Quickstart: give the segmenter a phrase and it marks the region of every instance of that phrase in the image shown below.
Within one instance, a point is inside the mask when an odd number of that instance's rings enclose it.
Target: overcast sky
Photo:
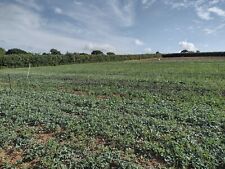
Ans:
[[[0,0],[0,47],[8,48],[20,48],[34,52],[45,52],[53,48],[59,49],[63,52],[89,52],[95,49],[99,49],[103,51],[113,51],[117,53],[147,53],[159,51],[162,52],[178,52],[183,49],[206,51],[225,51],[225,0]]]

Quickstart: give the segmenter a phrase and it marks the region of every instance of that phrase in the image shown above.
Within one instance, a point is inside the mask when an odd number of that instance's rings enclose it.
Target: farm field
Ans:
[[[46,67],[31,68],[28,76],[28,68],[8,69],[0,69],[0,168],[137,168],[203,168],[218,169],[225,168],[225,59],[206,59],[186,60],[166,59],[161,61],[150,59],[146,60],[115,62],[80,64]]]

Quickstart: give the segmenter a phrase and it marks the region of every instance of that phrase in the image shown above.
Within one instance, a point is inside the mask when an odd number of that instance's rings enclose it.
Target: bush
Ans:
[[[107,55],[115,55],[115,53],[111,52],[107,52]]]

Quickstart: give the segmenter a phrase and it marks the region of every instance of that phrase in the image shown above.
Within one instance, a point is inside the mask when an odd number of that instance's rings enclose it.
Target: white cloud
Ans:
[[[196,9],[198,17],[204,20],[210,20],[213,18],[210,16],[210,12],[206,9],[205,9],[202,7],[197,7]]]
[[[134,23],[134,9],[135,5],[134,1],[130,0],[126,0],[124,5],[119,4],[122,2],[119,0],[110,0],[112,1],[108,1],[109,8],[104,12],[110,12],[112,16],[109,16],[111,17],[113,16],[116,20],[118,23],[118,20],[120,24],[124,26],[128,26],[128,27],[133,25]]]
[[[194,2],[190,0],[164,0],[163,2],[167,5],[168,5],[175,9],[186,8],[191,7],[189,6],[194,6],[198,1],[199,0],[194,1]]]
[[[16,0],[16,2],[24,6],[34,9],[38,11],[41,11],[42,9],[42,8],[37,2],[37,0],[35,3],[35,0]]]
[[[203,6],[205,7],[217,4],[225,1],[223,0],[162,0],[165,4],[170,5],[171,5],[171,7],[175,8],[179,8],[183,7],[181,8],[194,7],[203,7]]]
[[[104,52],[110,52],[108,51],[115,52],[116,52],[116,50],[112,45],[106,44],[99,44],[93,43],[89,43],[85,45],[83,49],[86,51],[92,52],[94,50],[100,50]]]
[[[206,28],[202,30],[207,34],[211,34],[215,33],[216,30],[214,29]]]
[[[52,32],[45,28],[45,20],[41,18],[38,14],[32,12],[22,7],[12,4],[8,5],[4,5],[0,4],[0,15],[1,21],[0,30],[0,39],[4,41],[4,47],[11,48],[15,47],[36,52],[41,51],[47,51],[52,48],[56,48],[62,50],[60,51],[66,52],[66,50],[75,50],[83,45],[88,42],[63,36],[59,34]],[[9,14],[5,15],[6,11]]]
[[[165,4],[170,5],[172,8],[177,9],[188,7],[189,5],[183,2],[177,2],[169,1],[165,1]]]
[[[145,7],[143,8],[148,8],[156,2],[156,0],[143,0],[141,1],[143,6]]]
[[[214,33],[214,30],[209,28],[204,28],[203,30],[206,34],[210,34]]]
[[[132,5],[129,3],[125,4],[124,8],[120,10],[119,6],[115,7],[122,12],[115,12],[113,8],[109,5],[104,11],[99,7],[92,4],[85,6],[85,8],[80,8],[75,4],[68,7],[66,6],[62,6],[58,9],[53,7],[53,12],[57,12],[74,20],[74,22],[60,21],[62,22],[55,21],[45,17],[42,13],[36,10],[32,10],[26,6],[13,3],[0,3],[0,16],[1,20],[0,29],[0,46],[7,48],[12,48],[16,47],[35,52],[48,51],[52,48],[56,48],[64,52],[68,51],[75,52],[89,52],[93,49],[100,49],[104,51],[113,51],[119,53],[135,52],[134,44],[135,38],[124,36],[118,32],[118,26],[125,26],[133,24],[133,20],[126,23],[122,23],[126,19],[126,14],[130,14],[132,19],[133,11],[129,11]]]
[[[61,8],[57,7],[54,8],[55,13],[60,14],[64,13],[63,12]]]
[[[220,2],[224,2],[224,0],[212,0],[208,3],[210,3],[210,5],[214,5],[220,3]]]
[[[146,53],[152,53],[153,52],[151,48],[145,48],[144,51]]]
[[[208,9],[208,11],[217,15],[225,17],[225,11],[217,7],[212,7]]]
[[[135,39],[134,41],[136,45],[140,46],[144,45],[144,42],[138,39]]]
[[[193,43],[185,41],[181,41],[180,43],[179,41],[179,44],[183,51],[184,50],[193,51],[197,51],[198,50]]]
[[[204,20],[210,20],[214,18],[211,16],[212,13],[218,15],[218,16],[222,16],[225,17],[225,11],[217,7],[196,7],[197,14],[199,17],[200,18]]]
[[[81,2],[79,1],[74,1],[77,2],[73,4],[66,9],[61,9],[63,10],[63,14],[77,22],[85,27],[91,28],[92,29],[101,34],[105,32],[110,32],[114,29],[116,29],[119,27],[129,27],[133,25],[135,20],[134,19],[135,14],[134,7],[134,1],[129,0],[125,0],[123,4],[121,4],[121,1],[117,0],[113,0],[111,1],[106,1],[104,5],[104,9],[97,4],[93,3],[89,3],[85,4],[85,7],[80,7],[77,3]]]
[[[219,31],[220,30],[222,30],[225,26],[224,22],[223,24],[220,24],[219,26],[211,28],[206,28],[202,30],[207,34],[213,34]]]
[[[175,9],[186,8],[194,8],[196,11],[197,16],[201,19],[204,20],[209,21],[207,20],[211,20],[214,18],[210,15],[212,14],[215,14],[219,16],[225,16],[225,12],[223,9],[216,7],[214,7],[214,5],[218,5],[223,2],[225,2],[224,0],[164,0],[164,2],[166,5],[170,5],[171,7]]]
[[[74,0],[74,4],[79,6],[83,4],[82,2],[78,0]]]
[[[37,29],[41,26],[41,22],[45,23],[45,20],[41,20],[38,14],[36,13],[31,12],[31,11],[19,6],[12,4],[5,5],[0,3],[0,13],[1,23],[0,28],[3,30],[8,30],[12,29],[16,31],[16,30],[27,29],[27,30],[32,29]],[[7,16],[6,14],[7,12]],[[17,24],[19,25],[16,25]]]
[[[148,0],[142,0],[142,4],[144,4],[144,5],[148,3]]]

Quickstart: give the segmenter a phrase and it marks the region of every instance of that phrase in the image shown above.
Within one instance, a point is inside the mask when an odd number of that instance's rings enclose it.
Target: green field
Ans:
[[[204,60],[200,61],[182,60],[150,60],[98,63],[80,64],[60,66],[31,68],[27,77],[28,68],[12,69],[0,69],[0,168],[107,168],[201,168],[218,169],[225,168],[225,60]]]

